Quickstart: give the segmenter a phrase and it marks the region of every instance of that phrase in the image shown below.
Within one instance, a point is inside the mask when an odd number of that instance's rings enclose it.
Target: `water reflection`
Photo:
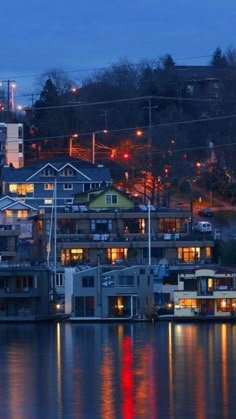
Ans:
[[[199,419],[230,419],[235,417],[235,403],[236,368],[235,363],[236,325],[222,324],[141,324],[94,324],[22,325],[0,325],[0,360],[1,364],[0,385],[0,417],[15,419],[53,418],[104,419],[116,418],[131,419],[170,419],[184,418]]]

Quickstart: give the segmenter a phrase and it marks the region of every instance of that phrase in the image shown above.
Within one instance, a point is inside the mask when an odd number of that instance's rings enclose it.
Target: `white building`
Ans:
[[[16,168],[20,168],[24,166],[24,150],[23,127],[23,123],[0,123],[0,165],[8,165],[12,164]]]

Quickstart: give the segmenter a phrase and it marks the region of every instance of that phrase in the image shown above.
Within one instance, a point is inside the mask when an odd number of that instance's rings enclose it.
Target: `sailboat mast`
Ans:
[[[54,287],[56,286],[56,282],[57,264],[57,180],[55,177],[54,190]]]
[[[150,267],[151,264],[151,216],[150,199],[148,202],[148,263]]]

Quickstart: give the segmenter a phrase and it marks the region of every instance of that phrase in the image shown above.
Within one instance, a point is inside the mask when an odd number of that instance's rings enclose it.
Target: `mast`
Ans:
[[[55,290],[56,282],[57,264],[57,179],[55,176],[54,189],[54,288]]]
[[[151,216],[150,199],[148,202],[148,265],[151,266]]]

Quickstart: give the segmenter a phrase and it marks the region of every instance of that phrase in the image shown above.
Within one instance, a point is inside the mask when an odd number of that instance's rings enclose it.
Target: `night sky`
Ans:
[[[14,78],[18,84],[32,90],[32,82],[36,76],[52,68],[58,68],[68,71],[72,75],[82,79],[86,74],[85,70],[107,66],[125,57],[134,63],[144,59],[155,59],[169,52],[178,64],[204,64],[210,62],[210,56],[216,47],[220,46],[223,51],[230,46],[236,47],[236,0],[76,0],[23,0],[19,2],[2,1],[0,18],[1,30],[1,56],[0,79]],[[31,75],[35,77],[21,77]]]

